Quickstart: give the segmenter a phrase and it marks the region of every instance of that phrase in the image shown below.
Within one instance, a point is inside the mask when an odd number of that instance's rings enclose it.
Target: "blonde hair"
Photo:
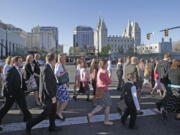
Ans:
[[[27,55],[26,60],[26,64],[30,63],[30,59],[33,59],[33,56],[31,55]]]
[[[6,59],[5,63],[8,65],[11,65],[12,63],[12,57],[10,56],[9,55]]]
[[[150,68],[149,64],[146,64],[144,73],[144,77],[148,77],[146,76],[150,75]]]
[[[57,59],[58,63],[61,63],[61,59],[64,55],[65,57],[65,54],[59,54],[58,57],[58,61]]]
[[[107,60],[100,60],[99,65],[100,67],[104,69],[105,65],[107,64]]]

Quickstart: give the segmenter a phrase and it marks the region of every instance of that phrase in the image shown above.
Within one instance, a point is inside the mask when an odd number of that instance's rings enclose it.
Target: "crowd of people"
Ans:
[[[71,99],[68,89],[69,89],[69,76],[66,67],[66,54],[59,54],[57,60],[54,54],[50,53],[46,57],[46,63],[41,69],[38,61],[40,58],[40,54],[30,55],[27,56],[24,65],[22,57],[18,56],[7,58],[4,67],[0,67],[0,83],[1,95],[6,99],[4,104],[0,110],[0,125],[3,118],[10,109],[14,102],[19,106],[24,116],[24,122],[26,122],[26,131],[31,133],[31,128],[43,120],[47,117],[49,118],[49,131],[56,131],[55,118],[64,121],[67,119],[63,116],[63,112]],[[180,120],[180,60],[175,59],[171,59],[169,54],[165,54],[163,59],[161,60],[157,58],[143,59],[139,59],[136,57],[131,57],[119,58],[117,61],[117,65],[116,72],[118,80],[117,90],[120,92],[120,105],[123,101],[126,106],[125,108],[117,107],[117,111],[122,115],[121,120],[122,124],[125,125],[128,117],[130,114],[130,121],[128,125],[129,129],[134,129],[137,115],[144,114],[140,107],[139,100],[144,93],[148,93],[155,97],[155,93],[157,93],[161,96],[161,100],[156,103],[157,108],[162,114],[163,118],[167,118],[167,114],[170,112],[176,113],[176,119]],[[104,109],[104,124],[108,126],[113,125],[113,122],[109,120],[110,109],[112,104],[109,88],[112,82],[112,71],[113,71],[111,59],[108,60],[104,59],[93,59],[89,68],[87,63],[84,58],[77,59],[75,78],[73,99],[78,101],[78,95],[83,94],[87,95],[87,101],[90,101],[90,89],[92,84],[93,92],[93,96],[92,103],[96,106],[92,111],[87,114],[87,121],[90,122],[94,114]],[[26,95],[31,92],[35,93],[34,94],[36,106],[42,106],[44,110],[40,115],[32,119],[32,115],[29,111],[26,102]]]

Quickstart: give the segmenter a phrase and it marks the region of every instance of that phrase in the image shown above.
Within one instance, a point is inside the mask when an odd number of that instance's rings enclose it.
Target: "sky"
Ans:
[[[65,44],[65,51],[67,51],[69,47],[73,45],[73,30],[76,26],[81,25],[89,26],[95,29],[99,17],[104,18],[108,31],[108,35],[121,35],[126,27],[129,20],[138,22],[141,28],[141,33],[142,43],[148,44],[151,43],[160,42],[162,37],[163,37],[163,33],[158,33],[152,36],[150,41],[146,39],[146,34],[150,32],[158,31],[162,29],[176,26],[180,26],[180,0],[0,0],[0,20],[5,23],[12,24],[17,27],[21,28],[29,33],[33,27],[38,25],[41,26],[54,26],[58,27],[59,33],[59,44]],[[169,31],[169,37],[164,38],[168,41],[171,36],[173,41],[180,41],[180,28],[175,30]]]

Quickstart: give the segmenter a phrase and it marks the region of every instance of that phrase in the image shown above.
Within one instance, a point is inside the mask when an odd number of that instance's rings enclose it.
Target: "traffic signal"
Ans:
[[[150,40],[150,33],[147,34],[147,39]]]
[[[168,30],[166,30],[168,29],[164,30],[164,36],[167,37],[168,35]]]

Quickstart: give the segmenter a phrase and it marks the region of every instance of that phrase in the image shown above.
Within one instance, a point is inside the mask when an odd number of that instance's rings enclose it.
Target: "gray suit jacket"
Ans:
[[[128,64],[125,69],[125,82],[129,81],[127,80],[127,76],[130,72],[131,73],[135,76],[137,82],[138,80],[138,70],[135,64]]]
[[[50,100],[54,97],[56,97],[56,91],[57,87],[56,80],[54,73],[50,66],[51,65],[46,64],[44,69],[43,70],[40,75],[40,81],[39,92],[39,96],[42,102],[45,102]]]

